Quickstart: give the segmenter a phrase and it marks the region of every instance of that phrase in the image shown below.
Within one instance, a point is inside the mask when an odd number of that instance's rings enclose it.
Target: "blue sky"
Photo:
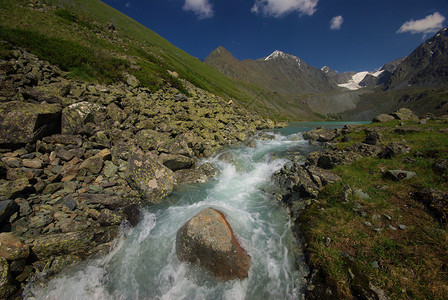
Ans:
[[[178,47],[203,60],[209,53],[220,45],[226,48],[238,59],[256,59],[267,56],[277,49],[297,56],[306,62],[318,68],[326,65],[339,72],[373,70],[392,60],[409,54],[427,38],[431,37],[435,31],[448,24],[448,0],[102,0],[156,32]]]

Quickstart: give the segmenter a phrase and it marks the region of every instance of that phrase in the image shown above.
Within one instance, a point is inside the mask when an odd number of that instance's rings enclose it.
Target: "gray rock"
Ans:
[[[379,122],[387,122],[395,120],[396,119],[392,116],[387,114],[383,114],[379,115],[374,118],[373,118],[372,122],[374,123]]]
[[[16,212],[19,211],[19,206],[12,200],[2,200],[4,201],[0,201],[0,224],[2,224],[8,221],[11,216]]]
[[[126,178],[130,186],[138,191],[145,200],[151,203],[155,203],[158,202],[172,192],[174,185],[174,179],[173,172],[169,169],[157,162],[156,158],[150,153],[144,155],[142,151],[137,151],[130,157],[129,162],[128,169],[126,173]]]
[[[159,157],[159,159],[162,163],[165,166],[173,171],[175,171],[183,169],[189,169],[193,167],[194,165],[194,161],[192,158],[181,155],[177,155],[171,154],[162,153]]]
[[[395,181],[408,180],[416,176],[417,175],[416,173],[412,171],[400,170],[389,170],[385,172],[384,177]]]
[[[395,118],[395,119],[403,121],[419,121],[419,119],[414,113],[414,112],[409,109],[405,108],[401,108],[390,115]]]
[[[108,178],[112,178],[118,171],[119,167],[115,165],[112,161],[105,161],[103,171],[104,175]]]
[[[9,268],[9,264],[5,258],[0,257],[0,298],[2,299],[6,299],[10,296],[15,292],[17,288],[12,284],[12,279]]]

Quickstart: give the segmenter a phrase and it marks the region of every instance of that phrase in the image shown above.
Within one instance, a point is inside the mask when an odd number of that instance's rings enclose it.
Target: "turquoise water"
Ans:
[[[287,135],[293,134],[298,132],[302,132],[306,131],[311,130],[317,127],[332,128],[341,128],[346,125],[350,125],[369,124],[372,122],[370,121],[339,121],[337,122],[311,122],[293,123],[289,123],[287,127],[278,129],[276,131],[280,133],[280,134]]]
[[[211,162],[219,171],[219,175],[205,184],[187,185],[181,186],[161,204],[147,207],[142,211],[142,221],[134,228],[123,227],[121,237],[108,255],[84,263],[63,273],[51,281],[43,288],[31,287],[32,298],[41,299],[295,299],[300,298],[303,285],[303,277],[308,272],[300,252],[301,247],[291,233],[289,217],[284,207],[275,201],[269,192],[272,174],[289,162],[287,158],[294,154],[305,155],[316,148],[302,138],[301,132],[313,123],[296,125],[273,132],[260,133],[250,145],[231,148],[204,162]],[[248,279],[224,282],[216,280],[199,267],[180,262],[175,252],[175,241],[177,230],[192,217],[207,207],[212,207],[225,213],[229,222],[242,245],[252,258]]]

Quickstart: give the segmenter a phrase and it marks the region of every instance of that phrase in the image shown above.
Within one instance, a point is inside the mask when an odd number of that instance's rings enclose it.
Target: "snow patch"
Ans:
[[[346,83],[340,84],[338,84],[338,86],[346,88],[350,90],[357,90],[361,88],[362,88],[359,84],[365,77],[367,74],[371,75],[375,77],[377,77],[383,73],[384,71],[385,70],[380,70],[375,72],[362,71],[364,72],[359,72],[353,75],[350,81]]]
[[[274,51],[274,52],[264,59],[267,61],[272,60],[277,58],[290,59],[295,60],[299,67],[301,67],[301,59],[293,55],[285,53],[281,51],[277,50]]]

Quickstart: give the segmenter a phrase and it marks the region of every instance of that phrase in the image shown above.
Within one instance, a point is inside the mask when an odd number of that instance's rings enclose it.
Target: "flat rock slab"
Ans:
[[[385,177],[394,181],[408,180],[416,176],[417,175],[416,173],[412,171],[402,170],[387,170],[384,175]]]
[[[223,213],[212,208],[207,208],[191,219],[178,230],[176,240],[176,250],[179,260],[200,265],[209,271],[217,278],[222,280],[243,279],[247,277],[250,266],[250,257],[240,245],[233,232]]]

